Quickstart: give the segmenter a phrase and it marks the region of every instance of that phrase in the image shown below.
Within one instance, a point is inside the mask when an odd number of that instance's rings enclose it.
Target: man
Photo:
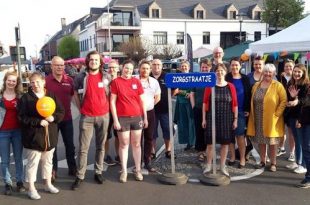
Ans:
[[[155,168],[151,165],[151,161],[152,157],[151,157],[153,145],[153,138],[155,127],[155,112],[154,107],[160,100],[161,95],[160,94],[161,92],[159,84],[157,80],[152,77],[150,77],[151,69],[151,65],[148,61],[144,60],[143,59],[139,65],[139,75],[142,86],[144,91],[145,97],[145,101],[147,104],[146,106],[148,123],[148,127],[143,130],[144,144],[144,153],[143,151],[144,164],[145,168],[150,172],[156,172]]]
[[[163,71],[162,62],[158,59],[154,59],[152,62],[152,71],[151,76],[155,78],[158,82],[160,86],[161,91],[161,95],[160,100],[155,106],[155,128],[153,138],[153,158],[155,158],[156,139],[158,136],[158,124],[160,123],[162,129],[166,152],[165,153],[166,158],[171,158],[171,147],[170,140],[169,123],[168,102],[168,90],[165,84],[165,74]]]
[[[109,121],[109,85],[111,80],[109,75],[103,72],[103,67],[104,63],[100,55],[97,51],[92,51],[87,54],[85,62],[86,62],[86,69],[78,74],[75,78],[74,83],[74,96],[81,114],[80,121],[79,147],[78,160],[78,165],[76,179],[71,188],[74,190],[78,189],[84,179],[87,166],[87,160],[88,152],[93,133],[95,131],[96,152],[95,157],[96,162],[94,166],[95,170],[94,180],[99,184],[103,184],[104,179],[102,175],[104,155],[105,150],[104,147],[107,136],[107,132]]]
[[[105,148],[106,156],[104,160],[104,163],[109,166],[115,165],[116,163],[117,161],[119,164],[120,160],[118,153],[119,141],[117,136],[117,132],[114,128],[113,130],[113,119],[111,113],[110,115],[110,120],[108,130],[107,141],[106,139]],[[115,60],[111,60],[108,64],[108,71],[111,77],[111,80],[113,80],[119,76],[119,65],[117,61]],[[115,138],[115,142],[114,144],[116,153],[117,153],[115,157],[115,162],[112,158],[108,153],[109,153],[109,140],[112,138],[113,134]]]
[[[56,56],[52,58],[51,66],[52,72],[46,78],[46,90],[50,91],[56,95],[56,96],[61,102],[65,110],[65,115],[63,121],[58,124],[58,130],[60,130],[65,147],[67,163],[69,168],[68,175],[75,176],[76,172],[75,149],[73,137],[73,126],[71,110],[71,102],[74,92],[73,87],[74,87],[72,78],[66,75],[64,71],[65,67],[64,65],[64,61],[60,56]],[[57,153],[56,147],[53,158],[52,182],[54,182],[57,175],[58,164]]]
[[[213,53],[212,66],[211,72],[213,72],[216,65],[219,64],[225,64],[226,68],[229,68],[229,63],[224,61],[223,62],[224,53],[223,49],[219,46],[213,49]]]

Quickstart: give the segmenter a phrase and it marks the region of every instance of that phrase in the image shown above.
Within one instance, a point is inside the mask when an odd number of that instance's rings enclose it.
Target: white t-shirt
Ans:
[[[142,80],[140,79],[142,86],[144,90],[144,93],[147,105],[147,111],[154,109],[154,104],[155,100],[154,97],[161,94],[161,90],[158,82],[155,78],[151,77],[150,77],[146,80]]]

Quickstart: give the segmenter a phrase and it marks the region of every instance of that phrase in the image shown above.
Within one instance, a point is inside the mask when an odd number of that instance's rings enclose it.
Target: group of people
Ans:
[[[68,167],[68,174],[76,177],[70,189],[76,190],[80,187],[85,177],[89,147],[93,136],[95,137],[95,167],[94,180],[101,185],[105,179],[102,174],[104,158],[109,147],[109,139],[115,136],[116,157],[121,165],[119,180],[122,184],[127,182],[127,166],[129,145],[131,144],[135,166],[134,173],[135,180],[142,181],[142,161],[146,169],[151,172],[157,171],[152,164],[155,154],[159,123],[162,130],[165,146],[165,158],[171,158],[171,149],[169,127],[168,92],[165,83],[165,74],[162,68],[162,62],[157,58],[151,62],[143,60],[138,64],[139,76],[132,75],[136,64],[130,60],[123,62],[121,72],[118,62],[114,60],[110,61],[107,73],[103,69],[104,63],[98,51],[92,51],[87,54],[85,62],[86,68],[77,74],[74,80],[65,73],[64,60],[58,56],[53,57],[51,65],[52,71],[46,78],[39,72],[33,72],[29,77],[30,85],[28,92],[23,94],[21,90],[21,82],[16,72],[7,72],[4,77],[4,82],[0,94],[0,150],[2,175],[5,183],[5,195],[11,195],[13,190],[9,168],[11,143],[15,160],[17,192],[26,192],[24,181],[28,183],[28,196],[32,199],[41,199],[35,185],[39,163],[41,160],[41,171],[46,191],[55,194],[60,191],[51,183],[57,178],[57,151],[58,135],[60,130],[64,142]],[[224,51],[218,46],[214,51],[214,59],[205,59],[201,61],[201,72],[215,72],[216,76],[215,96],[212,96],[211,88],[173,89],[172,95],[176,96],[175,115],[173,120],[178,126],[178,134],[179,144],[186,144],[185,151],[195,148],[198,152],[199,160],[205,162],[204,174],[212,170],[212,135],[211,98],[215,98],[215,123],[216,143],[220,144],[220,169],[222,173],[229,176],[226,165],[233,166],[239,157],[238,168],[242,169],[246,164],[247,147],[253,142],[258,144],[261,161],[256,168],[265,168],[268,156],[270,160],[269,171],[277,171],[276,156],[284,153],[285,136],[287,136],[290,146],[290,155],[289,160],[294,162],[286,166],[298,173],[305,173],[305,178],[298,186],[305,188],[310,188],[310,94],[308,72],[303,64],[295,64],[291,60],[285,63],[285,71],[276,81],[276,67],[272,64],[265,64],[261,57],[254,60],[254,71],[248,75],[240,74],[241,64],[238,58],[231,59],[230,63],[223,62]],[[50,96],[56,102],[56,110],[51,116],[41,117],[36,108],[37,101],[44,96]],[[71,105],[72,100],[80,112],[78,158],[76,162]],[[181,72],[186,73],[190,72],[190,64],[185,60],[180,67]],[[24,170],[22,157],[24,150],[28,162]],[[230,159],[226,159],[230,149]],[[235,151],[237,144],[238,156]]]

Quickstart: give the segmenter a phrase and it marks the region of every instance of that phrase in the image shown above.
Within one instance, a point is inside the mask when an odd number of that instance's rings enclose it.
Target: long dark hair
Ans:
[[[103,70],[104,65],[104,61],[103,61],[102,57],[98,51],[92,51],[88,53],[85,60],[86,68],[87,73],[89,71],[89,67],[90,57],[91,55],[95,55],[95,54],[99,55],[100,59],[100,65],[99,69],[101,73]]]
[[[14,72],[10,71],[6,73],[3,80],[3,85],[1,90],[0,92],[3,96],[3,94],[6,89],[6,82],[9,76],[13,76],[17,77],[17,83],[15,88],[15,92],[18,96],[19,95],[22,93],[22,86],[20,77],[19,77],[17,72],[13,71]]]

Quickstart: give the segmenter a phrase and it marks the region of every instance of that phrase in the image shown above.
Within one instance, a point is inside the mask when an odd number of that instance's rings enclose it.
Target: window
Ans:
[[[113,22],[111,22],[111,25],[118,26],[131,26],[133,25],[132,18],[132,13],[130,12],[114,12],[113,15]]]
[[[93,38],[94,43],[93,41],[94,44],[94,48],[96,45],[96,35],[94,33]]]
[[[203,32],[203,44],[210,44],[210,32]]]
[[[230,11],[229,14],[229,16],[230,14],[229,19],[236,19],[236,11]]]
[[[152,18],[159,18],[159,9],[152,9]]]
[[[197,10],[196,13],[196,19],[203,19],[204,17],[204,15],[202,14],[204,14],[203,11],[204,10]]]
[[[177,32],[177,44],[184,44],[184,32]]]
[[[255,31],[254,34],[254,41],[262,40],[261,39],[261,32],[259,31]]]
[[[167,43],[167,32],[154,32],[153,35],[153,40],[155,45],[166,45]]]
[[[254,19],[257,20],[261,20],[261,12],[259,11],[255,11],[254,14]]]
[[[132,35],[126,34],[114,34],[112,35],[113,47],[113,51],[119,51],[119,47],[122,43],[127,42],[128,42],[130,37],[132,37]]]
[[[92,37],[91,35],[89,40],[90,46],[91,49],[92,47]]]

